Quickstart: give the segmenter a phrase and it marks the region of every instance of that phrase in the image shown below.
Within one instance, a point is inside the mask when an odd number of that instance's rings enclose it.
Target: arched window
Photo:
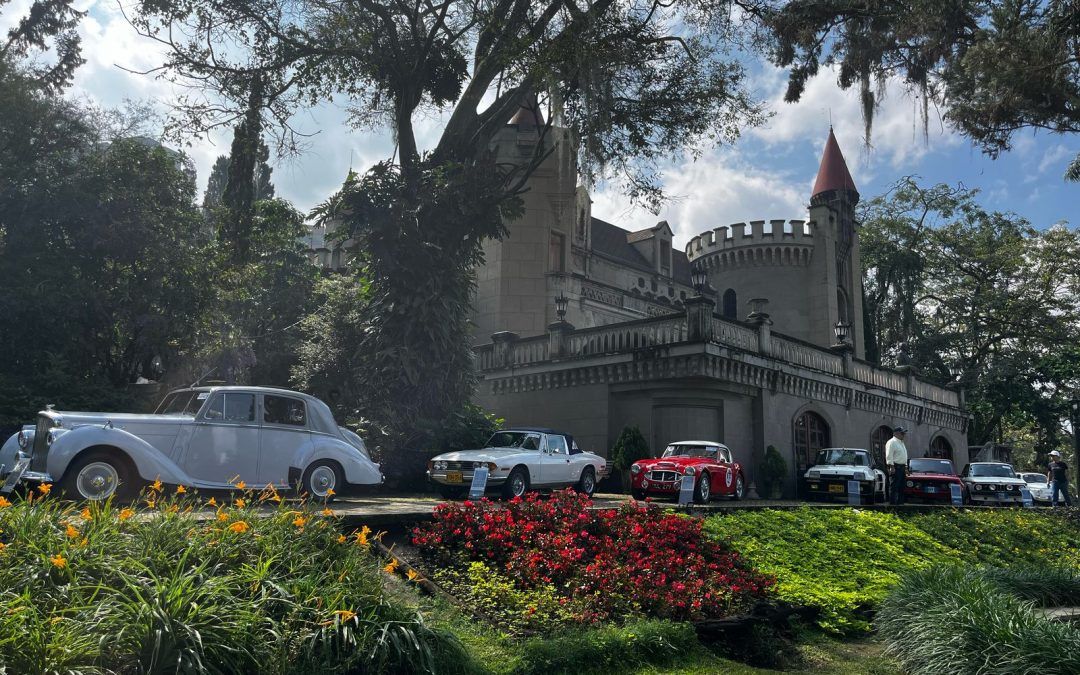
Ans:
[[[796,460],[799,464],[800,474],[812,464],[817,451],[830,446],[830,431],[828,425],[820,415],[811,411],[806,411],[794,420],[793,435],[793,444]]]
[[[953,452],[952,447],[948,440],[943,435],[937,435],[931,443],[928,456],[935,458],[953,460]]]
[[[728,289],[723,293],[722,306],[722,314],[725,318],[732,319],[737,319],[737,296],[734,289]]]
[[[873,432],[870,439],[870,447],[873,458],[878,467],[884,467],[885,463],[885,446],[888,441],[893,435],[893,429],[887,426],[883,425],[876,428]]]

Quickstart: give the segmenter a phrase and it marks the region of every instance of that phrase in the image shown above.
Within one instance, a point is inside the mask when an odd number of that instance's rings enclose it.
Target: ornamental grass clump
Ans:
[[[699,520],[629,503],[620,510],[591,510],[589,498],[571,491],[560,491],[545,499],[534,494],[499,505],[485,500],[437,506],[433,523],[414,529],[413,540],[433,566],[448,566],[456,574],[441,573],[439,581],[467,595],[478,574],[491,574],[490,590],[512,599],[521,616],[504,622],[511,627],[537,627],[530,617],[538,615],[548,622],[553,614],[551,593],[563,611],[556,614],[570,624],[589,624],[643,617],[691,620],[726,616],[744,610],[766,595],[774,580],[753,570],[739,554],[703,536]],[[535,595],[536,602],[528,602],[529,593]],[[472,593],[478,601],[485,593]]]
[[[1080,631],[1071,625],[1046,618],[1037,609],[1037,604],[1014,593],[1016,588],[1028,589],[1045,582],[1060,583],[1062,572],[1026,571],[1014,570],[1004,575],[996,571],[955,566],[936,566],[907,574],[881,605],[875,624],[886,645],[886,652],[897,658],[905,671],[918,675],[1004,673],[1070,674],[1080,672]]]
[[[276,502],[250,491],[226,506],[198,498],[191,488],[178,494],[151,488],[138,506],[120,508],[109,503],[73,507],[50,499],[14,500],[0,507],[0,670],[12,673],[69,672],[98,673],[157,672],[214,673],[455,672],[468,660],[455,639],[424,624],[420,616],[386,596],[380,560],[353,536],[341,541],[335,517],[322,514],[322,504]]]

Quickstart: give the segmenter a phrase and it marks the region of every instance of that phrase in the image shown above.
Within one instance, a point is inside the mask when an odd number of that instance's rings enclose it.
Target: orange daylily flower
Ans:
[[[217,520],[223,522],[228,520],[228,516],[225,512],[219,511],[217,515]]]
[[[391,574],[395,572],[395,571],[400,564],[400,562],[395,558],[383,567],[384,571]]]
[[[409,581],[417,581],[421,579],[419,573],[412,569],[407,570],[407,577]]]
[[[176,489],[176,494],[183,494],[187,492],[186,488],[182,485],[178,485]]]
[[[239,508],[244,508],[247,504],[246,500],[242,498],[239,498],[234,501],[235,505]]]
[[[159,477],[154,483],[150,485],[150,489],[154,491],[160,491],[163,489],[163,485]]]
[[[337,539],[338,544],[342,544],[346,543],[347,539],[346,535],[341,534]]]
[[[7,544],[0,542],[0,552],[4,552],[2,551],[7,548]]]
[[[356,612],[349,610],[337,610],[333,613],[338,616],[341,622],[349,621],[356,617]]]
[[[229,530],[236,533],[245,533],[250,529],[250,525],[244,521],[237,521],[229,526]]]
[[[73,539],[78,537],[80,535],[79,531],[70,524],[67,524],[65,532],[66,536]]]
[[[325,508],[320,512],[322,516],[329,517],[333,516],[334,514],[333,510],[332,510],[328,508]]]
[[[62,569],[67,566],[67,561],[61,554],[57,554],[54,556],[49,558],[49,559],[53,566]]]
[[[91,520],[94,516],[88,507],[85,507],[80,514],[81,518],[85,520]]]
[[[206,503],[207,506],[217,507],[217,503],[215,498],[211,497]]]
[[[355,532],[356,542],[359,545],[369,545],[368,536],[371,532],[370,528],[366,525],[360,530]]]
[[[48,495],[52,489],[52,485],[49,483],[43,483],[38,485],[37,489],[41,495]]]
[[[336,492],[331,488],[329,488],[326,493],[325,497],[331,497],[336,495]]]
[[[241,480],[235,483],[235,487],[240,490],[245,490],[247,486],[245,482]]]
[[[302,528],[307,524],[307,519],[301,516],[298,516],[294,519],[292,524],[298,528]]]
[[[11,506],[11,502],[6,498],[2,496],[0,496],[0,508],[6,508]]]
[[[124,521],[135,515],[135,511],[130,508],[123,508],[118,515],[119,521]]]

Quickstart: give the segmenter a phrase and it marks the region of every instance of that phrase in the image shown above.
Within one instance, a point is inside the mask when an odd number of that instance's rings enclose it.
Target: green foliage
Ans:
[[[711,535],[725,539],[756,568],[777,577],[776,593],[782,600],[822,608],[821,626],[833,632],[856,633],[868,630],[867,611],[874,609],[906,573],[937,564],[988,565],[1010,570],[1001,573],[1003,581],[1027,597],[1036,598],[1036,591],[1023,589],[1023,581],[1007,581],[1014,572],[1061,567],[1070,571],[1080,570],[1080,524],[1058,514],[1027,509],[975,510],[950,509],[899,516],[875,511],[810,509],[742,512],[708,518],[705,528]],[[1063,581],[1055,591],[1062,597],[1073,597],[1075,583]],[[1050,570],[1043,579],[1059,578]]]
[[[519,589],[513,580],[481,562],[471,562],[461,574],[448,568],[436,568],[432,574],[434,581],[470,607],[474,608],[500,628],[518,634],[533,631],[548,633],[574,623],[574,615],[586,609],[580,602],[568,603],[556,589],[550,586],[530,589]]]
[[[787,476],[787,465],[783,457],[774,446],[770,445],[766,449],[758,474],[757,480],[761,488],[761,494],[766,498],[778,498],[782,490],[784,481]]]
[[[1080,325],[1080,308],[1074,300],[1080,285],[1080,232],[1060,226],[1040,231],[1018,216],[987,211],[975,201],[976,192],[944,185],[925,187],[906,177],[889,192],[860,206],[867,334],[876,340],[867,346],[870,359],[895,365],[905,347],[911,363],[932,380],[949,382],[951,368],[958,367],[975,422],[968,436],[974,445],[1000,437],[1004,429],[1038,427],[1039,454],[1059,446],[1063,440],[1067,393],[1080,387],[1080,360],[1071,345]]]
[[[541,675],[553,673],[603,673],[626,672],[646,666],[663,666],[674,663],[684,654],[701,651],[696,634],[691,624],[655,621],[633,622],[620,627],[610,627],[550,638],[529,640],[523,644],[523,663],[519,672],[523,675]]]
[[[75,9],[73,0],[39,0],[28,6],[30,10],[16,22],[7,17],[5,23],[11,28],[0,42],[0,74],[9,67],[21,66],[28,81],[36,89],[56,93],[70,85],[76,69],[85,62],[81,53],[81,38],[77,29],[79,22],[86,12]],[[6,0],[0,6],[8,4]]]
[[[1039,672],[1066,674],[1080,671],[1080,631],[1065,623],[1052,621],[1038,614],[1030,603],[1011,591],[1028,573],[1014,572],[1009,576],[1010,582],[1003,585],[1001,576],[984,570],[943,565],[907,574],[881,606],[875,623],[887,642],[887,651],[900,661],[906,672],[919,674],[942,673],[958,674]],[[1057,579],[1047,577],[1037,569],[1032,575],[1034,584]],[[1076,586],[1075,576],[1070,584]]]
[[[628,426],[623,429],[611,450],[611,456],[615,467],[622,471],[627,471],[634,462],[651,457],[652,453],[647,441],[637,426]]]
[[[928,0],[877,0],[869,4],[855,0],[838,0],[834,2],[785,2],[775,11],[756,9],[768,24],[772,60],[780,66],[791,66],[787,101],[799,100],[809,79],[819,71],[820,65],[838,63],[840,87],[858,86],[862,100],[867,142],[880,93],[887,78],[899,76],[921,96],[921,122],[926,129],[931,103],[944,109],[945,119],[992,156],[1010,148],[1012,135],[1023,128],[1046,129],[1059,133],[1080,132],[1080,66],[1076,54],[1080,31],[1072,4],[1034,0],[979,0],[945,3]],[[1068,174],[1071,180],[1080,177],[1079,172]],[[1045,64],[1032,70],[1033,63]]]
[[[135,515],[111,505],[89,505],[84,511],[49,500],[0,506],[0,662],[11,672],[187,672],[192,673],[455,672],[469,660],[453,637],[427,626],[418,614],[399,605],[385,593],[379,559],[352,539],[340,544],[334,519],[319,515],[317,505],[282,504],[275,510],[224,506],[200,520],[186,511],[202,502],[196,498],[175,499],[148,492],[155,506]]]
[[[459,410],[451,412],[434,430],[434,446],[441,453],[471,449],[482,448],[496,431],[503,426],[504,420],[471,403],[465,403]]]
[[[822,611],[821,626],[831,632],[854,633],[869,630],[867,610],[872,609],[907,570],[961,558],[958,554],[895,515],[869,511],[801,508],[797,510],[741,512],[709,518],[706,522],[706,532],[727,541],[731,547],[743,554],[757,570],[777,577],[776,592],[779,598],[797,604],[819,607]]]

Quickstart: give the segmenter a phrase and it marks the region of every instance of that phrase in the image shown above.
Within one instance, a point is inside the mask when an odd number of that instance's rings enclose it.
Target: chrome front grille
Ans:
[[[648,479],[655,482],[671,482],[677,480],[680,475],[674,471],[651,471],[648,475]]]
[[[447,470],[467,470],[472,471],[474,462],[472,461],[446,461]]]
[[[35,436],[32,448],[32,455],[30,467],[32,471],[44,472],[46,468],[47,453],[48,449],[47,444],[47,440],[49,432],[53,427],[53,422],[47,415],[39,414],[36,424]]]

